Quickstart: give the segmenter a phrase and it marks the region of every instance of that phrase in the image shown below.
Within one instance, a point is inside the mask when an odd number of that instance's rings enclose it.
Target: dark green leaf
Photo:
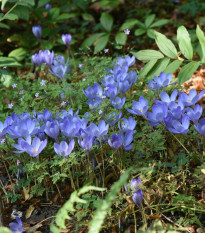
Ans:
[[[121,26],[120,30],[131,29],[136,25],[138,25],[140,27],[145,29],[146,28],[144,24],[138,20],[136,19],[130,19],[126,20],[126,22]]]
[[[179,47],[183,54],[186,58],[191,60],[193,56],[193,50],[190,37],[188,32],[186,28],[183,26],[182,26],[178,28],[177,33],[177,38],[179,45]]]
[[[103,33],[97,33],[92,35],[85,40],[84,41],[81,46],[82,48],[86,48],[91,46],[98,38],[104,35],[105,35],[104,31]]]
[[[20,5],[16,7],[12,12],[12,13],[17,15],[18,17],[19,18],[24,20],[28,20],[29,18],[29,11],[28,7],[24,6],[20,6]]]
[[[3,20],[6,19],[10,20],[14,20],[18,19],[18,16],[15,14],[11,13],[6,15],[3,17]]]
[[[10,28],[7,24],[1,23],[0,24],[0,28],[10,29],[8,28]]]
[[[158,20],[155,22],[150,26],[151,28],[156,27],[160,27],[170,22],[169,20],[165,19],[162,19]]]
[[[46,4],[50,2],[50,0],[39,0],[38,3],[37,7],[39,8],[46,5]]]
[[[200,64],[200,62],[197,62],[194,61],[190,62],[191,63],[185,65],[180,71],[178,75],[178,79],[179,85],[180,85],[190,79],[194,72],[196,71]]]
[[[174,60],[176,61],[171,62],[164,71],[166,74],[171,73],[173,74],[176,70],[177,72],[177,70],[180,66],[182,63],[182,61],[178,60]]]
[[[60,14],[56,19],[56,21],[59,21],[67,19],[76,17],[78,15],[75,13],[66,13],[64,14]]]
[[[151,25],[155,18],[155,14],[152,14],[147,16],[145,21],[145,25],[147,28]]]
[[[124,45],[126,44],[127,36],[124,32],[118,32],[115,38],[117,44]]]
[[[110,35],[108,34],[107,34],[103,36],[96,41],[94,52],[95,54],[104,49],[106,46],[109,40]]]
[[[143,61],[148,61],[154,59],[160,59],[164,57],[164,56],[161,52],[153,50],[142,50],[138,52],[132,52],[132,53],[138,60]]]
[[[106,13],[102,13],[101,18],[100,16],[100,21],[102,25],[106,31],[110,32],[113,24],[113,18],[110,14]]]
[[[200,43],[202,51],[203,57],[202,58],[202,62],[205,62],[205,37],[203,32],[197,24],[197,26],[196,33]]]
[[[139,36],[146,33],[146,30],[141,28],[140,28],[136,30],[135,30],[134,34],[136,35],[134,36]]]
[[[18,0],[18,5],[27,6],[27,7],[31,7],[35,5],[35,1],[33,0],[20,0],[19,2]]]
[[[171,40],[170,41],[167,37],[160,33],[155,31],[155,40],[157,44],[157,45],[162,52],[167,56],[174,59],[177,59],[178,57],[177,51],[174,45]]]

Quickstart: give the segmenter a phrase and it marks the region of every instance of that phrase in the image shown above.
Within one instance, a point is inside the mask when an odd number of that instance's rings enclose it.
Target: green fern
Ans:
[[[62,229],[66,229],[65,221],[66,219],[68,220],[72,218],[68,215],[68,212],[73,212],[75,211],[74,207],[74,203],[85,203],[87,202],[79,197],[79,196],[87,192],[92,191],[104,191],[107,189],[91,186],[84,186],[84,187],[79,190],[80,191],[75,191],[71,194],[70,198],[57,213],[56,216],[55,222],[57,226],[57,228],[54,224],[54,220],[51,224],[50,227],[50,229],[52,233],[60,233]]]

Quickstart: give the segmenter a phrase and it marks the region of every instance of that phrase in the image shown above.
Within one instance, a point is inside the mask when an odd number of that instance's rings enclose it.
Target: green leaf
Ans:
[[[160,27],[170,22],[170,20],[165,19],[162,19],[158,20],[155,22],[150,26],[151,28],[156,27]]]
[[[53,8],[51,9],[50,9],[48,13],[49,17],[50,20],[54,20],[54,21],[59,17],[60,13],[60,9],[58,8]]]
[[[103,26],[106,31],[110,32],[113,24],[113,18],[110,14],[106,13],[102,13],[100,18],[100,22],[102,26]]]
[[[8,66],[11,67],[20,67],[23,66],[19,63],[13,58],[4,57],[0,57],[0,67]]]
[[[151,25],[154,20],[156,15],[154,14],[150,14],[152,15],[148,15],[145,20],[145,25],[147,28]]]
[[[191,60],[193,56],[193,50],[190,37],[188,32],[186,28],[183,26],[182,26],[178,28],[177,33],[177,38],[179,45],[179,47],[183,54],[186,58]]]
[[[3,11],[5,4],[9,1],[7,0],[2,0],[1,3],[2,1],[1,6],[1,10]]]
[[[24,6],[20,6],[20,5],[16,7],[12,12],[12,13],[17,15],[18,17],[19,18],[27,21],[29,18],[29,11],[28,7]]]
[[[1,70],[1,81],[4,86],[9,87],[11,84],[12,77],[10,73],[6,70]]]
[[[177,59],[178,57],[177,51],[174,45],[171,40],[170,41],[167,37],[160,33],[155,31],[155,40],[157,44],[157,45],[162,52],[167,56],[174,59]]]
[[[56,19],[56,21],[59,21],[72,18],[76,17],[78,15],[75,13],[66,13],[64,14],[60,14]]]
[[[125,45],[127,40],[127,35],[123,32],[118,32],[116,36],[115,37],[116,43],[121,45]]]
[[[147,76],[150,80],[151,77],[152,79],[154,75],[158,76],[159,74],[165,70],[169,63],[170,59],[168,58],[164,58],[159,60],[158,61],[156,64],[147,75]]]
[[[180,71],[178,75],[178,79],[179,85],[180,85],[190,79],[194,72],[196,71],[200,64],[200,62],[193,61],[191,62],[190,63],[185,65]]]
[[[50,2],[50,0],[39,0],[38,3],[37,7],[39,8]]]
[[[11,13],[6,15],[5,15],[2,20],[6,19],[10,20],[14,20],[18,19],[18,16],[15,14]]]
[[[154,59],[160,59],[164,57],[164,56],[161,52],[153,50],[142,50],[138,52],[132,52],[132,53],[138,60],[143,61],[148,61]]]
[[[136,35],[134,36],[139,36],[146,33],[146,29],[138,28],[140,29],[135,30],[134,34]]]
[[[138,80],[139,80],[146,76],[150,70],[151,70],[158,60],[157,59],[153,59],[149,61],[140,71],[138,76]]]
[[[0,28],[10,29],[8,28],[10,28],[7,24],[1,23],[0,24]]]
[[[12,57],[16,59],[17,61],[21,61],[25,58],[27,54],[27,50],[26,50],[22,48],[17,48],[19,49],[16,49],[12,51],[9,53],[8,57]]]
[[[0,232],[3,233],[12,233],[10,229],[6,227],[0,227]]]
[[[143,23],[136,19],[129,19],[124,22],[126,23],[123,23],[123,24],[120,29],[120,30],[131,29],[136,25],[138,25],[140,27],[145,29],[145,25]]]
[[[93,16],[91,15],[93,14],[83,13],[82,16],[84,20],[89,21],[94,21],[95,20]]]
[[[205,37],[203,32],[197,24],[196,34],[199,40],[201,46],[203,57],[202,58],[202,62],[205,62]]]
[[[31,7],[35,5],[35,1],[33,0],[20,0],[19,2],[18,0],[18,5],[21,5]]]
[[[84,41],[81,46],[82,48],[86,48],[91,46],[98,38],[104,35],[105,35],[104,31],[103,33],[97,33],[92,35],[85,40]]]
[[[105,200],[103,200],[101,205],[97,209],[94,213],[93,218],[90,222],[89,225],[89,229],[88,233],[99,233],[102,225],[106,216],[110,210],[112,203],[112,201],[116,199],[117,195],[120,190],[121,187],[126,184],[129,174],[130,170],[127,170],[122,176],[121,174],[120,180],[119,180],[112,185],[110,192],[106,195]]]
[[[103,36],[98,39],[95,45],[94,53],[96,54],[97,53],[105,48],[109,40],[110,34],[107,34]]]
[[[153,38],[151,39],[155,39],[154,30],[152,29],[148,29],[147,32],[148,37]]]
[[[178,60],[174,60],[176,61],[171,62],[164,71],[166,74],[171,73],[173,74],[176,70],[177,72],[177,69],[181,66],[182,62],[183,61]]]

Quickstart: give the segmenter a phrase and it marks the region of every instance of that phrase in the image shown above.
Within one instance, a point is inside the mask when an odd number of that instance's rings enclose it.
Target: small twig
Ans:
[[[161,214],[164,218],[170,222],[178,227],[182,228],[182,229],[187,231],[187,232],[191,233],[191,231],[190,231],[186,228],[185,228],[182,226],[174,222],[169,218],[163,214]]]

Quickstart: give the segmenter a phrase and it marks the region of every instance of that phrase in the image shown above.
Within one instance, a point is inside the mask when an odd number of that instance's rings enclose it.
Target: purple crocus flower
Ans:
[[[81,131],[81,134],[79,138],[78,137],[78,142],[81,148],[85,149],[87,152],[91,149],[93,145],[94,137],[92,136],[90,136],[85,133]]]
[[[67,142],[63,141],[60,144],[54,143],[54,149],[57,154],[64,157],[68,157],[74,148],[75,144],[75,143],[74,139],[72,139],[69,144],[68,146]]]
[[[139,191],[134,192],[132,196],[132,199],[133,201],[137,206],[139,209],[141,207],[143,198],[143,194],[142,190],[137,190]]]
[[[126,56],[125,58],[119,57],[117,57],[117,64],[121,66],[121,67],[125,65],[125,64],[129,66],[129,67],[133,65],[134,65],[135,61],[135,56],[129,57],[131,56]]]
[[[154,80],[150,80],[148,81],[149,85],[150,86],[146,85],[149,89],[150,89],[155,91],[161,89],[159,88],[165,87],[169,85],[171,85],[170,83],[172,79],[172,74],[170,73],[166,75],[164,72],[161,72],[159,76],[160,77],[154,76]],[[173,84],[175,83],[171,83]]]
[[[22,153],[26,151],[26,146],[27,144],[31,144],[31,137],[32,136],[28,135],[27,134],[26,139],[25,141],[23,138],[18,138],[18,144],[14,144],[13,146],[19,151],[12,151],[15,153]]]
[[[122,115],[122,112],[120,112],[117,116],[115,112],[114,112],[110,114],[109,114],[106,120],[106,122],[110,125],[114,125],[118,122]]]
[[[119,87],[119,89],[124,97],[124,94],[125,96],[126,91],[130,89],[132,85],[132,83],[129,83],[128,80],[124,80],[124,81],[118,83]]]
[[[122,121],[123,119],[123,123],[121,123],[121,126],[119,122],[118,124],[119,128],[123,130],[125,132],[132,130],[132,131],[134,130],[136,125],[136,121],[134,120],[132,116],[130,116],[129,119],[123,118]]]
[[[133,148],[132,147],[131,143],[133,140],[133,133],[136,132],[131,130],[129,131],[128,131],[124,133],[121,131],[120,130],[119,136],[121,137],[122,141],[122,146],[125,150],[129,150]]]
[[[168,114],[168,104],[166,103],[159,103],[157,104],[152,106],[152,112],[147,112],[147,120],[149,120],[150,121],[152,126],[155,126],[161,123],[163,123]]]
[[[146,116],[149,106],[148,101],[143,98],[145,97],[140,96],[138,103],[137,101],[133,101],[133,106],[131,111],[131,109],[127,109],[129,112],[135,115],[139,115]]]
[[[107,85],[104,89],[104,95],[111,99],[115,98],[119,93],[118,86],[115,82],[115,84],[111,84]]]
[[[142,182],[140,178],[136,178],[138,179],[132,179],[131,182],[131,189],[135,192],[141,189],[141,182]]]
[[[162,102],[168,103],[168,104],[173,101],[176,101],[176,96],[177,98],[178,91],[175,89],[171,95],[170,97],[166,92],[162,91],[160,94],[160,99],[161,97]],[[160,102],[157,100],[155,100],[155,103]]]
[[[21,219],[18,217],[16,217],[16,219],[17,223],[13,222],[12,221],[9,225],[10,227],[12,232],[15,233],[21,233],[25,231],[25,228],[24,230],[23,225]]]
[[[182,120],[178,120],[171,118],[173,117],[169,117],[165,119],[165,123],[168,130],[174,133],[176,133],[180,134],[180,133],[184,134],[188,133],[189,129],[190,121],[189,117],[187,115],[183,115],[181,119]]]
[[[111,100],[111,104],[118,110],[119,110],[123,107],[124,103],[125,105],[126,97],[124,97],[121,99],[120,97],[116,97],[116,98]]]
[[[100,138],[104,136],[108,133],[109,125],[109,124],[106,125],[104,120],[101,120],[98,125],[98,127],[96,124],[92,123],[85,129],[85,132],[89,135],[90,135],[94,137]]]
[[[195,105],[194,109],[187,107],[189,108],[186,108],[187,115],[189,116],[190,120],[194,122],[195,123],[197,123],[202,114],[203,110],[202,105],[201,107],[198,103],[197,105]]]
[[[46,139],[43,141],[42,141],[37,137],[35,137],[32,142],[33,143],[23,142],[21,144],[24,149],[25,147],[25,152],[26,152],[32,157],[37,157],[42,151],[46,146],[47,144],[47,139]]]
[[[72,41],[72,36],[69,34],[62,34],[62,38],[63,42],[67,47],[68,49],[70,47],[71,39]]]
[[[169,106],[168,115],[178,120],[181,119],[181,118],[184,113],[184,104],[179,100],[178,99],[178,103],[177,103],[173,101],[172,101],[167,105]]]
[[[44,54],[43,60],[46,65],[51,66],[53,62],[54,54],[53,50],[52,52],[48,50],[46,50],[45,49]]]
[[[44,132],[49,136],[52,138],[54,138],[56,141],[59,135],[59,126],[58,122],[54,121],[50,122],[51,121],[47,121],[46,123]]]
[[[93,87],[90,87],[90,86],[85,90],[83,90],[84,95],[89,99],[98,98],[96,97],[102,98],[103,93],[102,88],[98,83],[94,83]]]
[[[197,132],[205,137],[205,118],[201,118],[203,119],[200,119],[199,123],[196,125],[194,125],[194,127]]]
[[[113,149],[118,150],[122,145],[122,140],[120,136],[116,134],[113,134],[109,140],[108,141],[108,145],[109,143],[110,147],[115,148]]]
[[[65,76],[68,72],[69,73],[71,66],[69,63],[68,65],[69,61],[69,57],[66,62],[65,64],[65,60],[64,57],[59,55],[60,56],[56,56],[53,61],[53,65],[51,65],[49,72],[55,76],[61,79],[65,78]]]
[[[179,92],[179,100],[186,106],[190,106],[195,104],[203,97],[205,90],[201,91],[197,96],[197,91],[195,89],[191,89],[188,95],[187,94],[183,92]]]
[[[32,27],[32,31],[35,37],[40,41],[41,39],[42,33],[42,29],[40,25],[36,26],[34,26]]]

